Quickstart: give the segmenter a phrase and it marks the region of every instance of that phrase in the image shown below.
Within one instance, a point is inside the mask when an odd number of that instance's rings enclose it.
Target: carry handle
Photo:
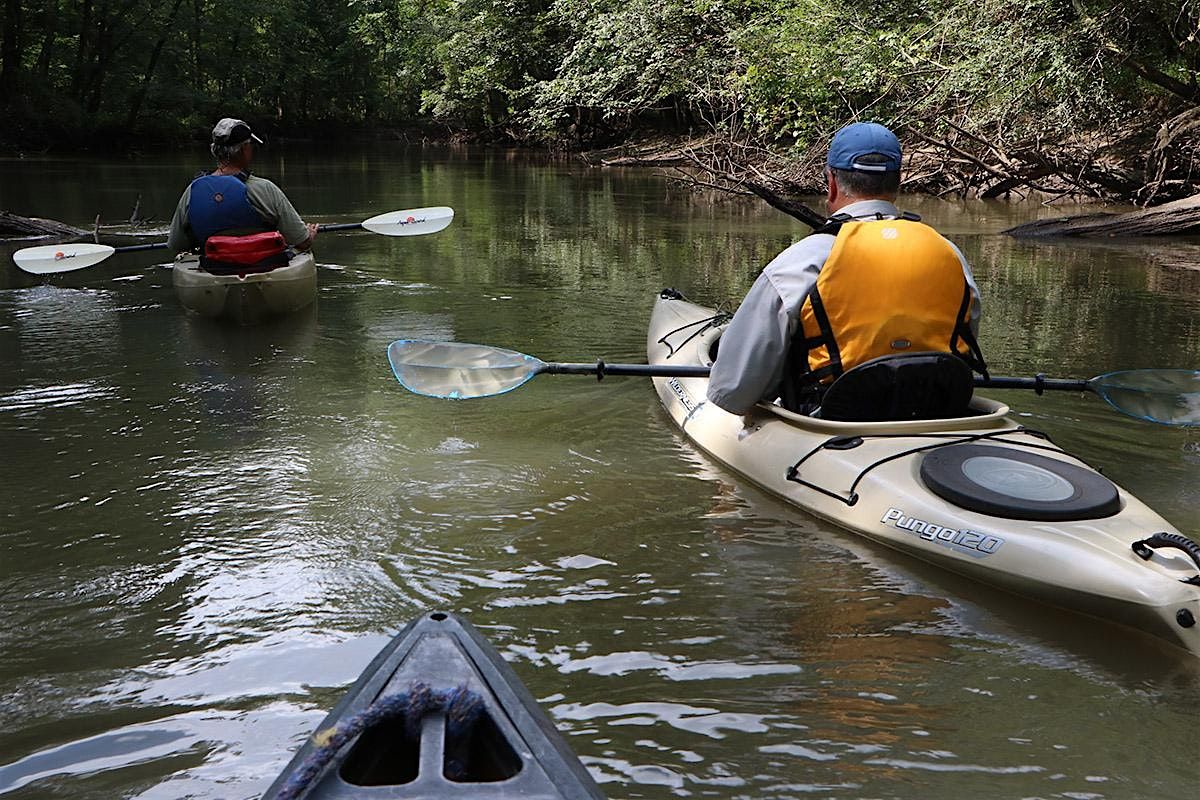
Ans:
[[[1179,549],[1185,552],[1200,569],[1200,545],[1181,534],[1164,532],[1156,532],[1147,538],[1133,542],[1131,546],[1134,553],[1144,560],[1149,560],[1153,554],[1153,548],[1168,547]],[[1188,584],[1200,586],[1200,574],[1181,581]]]

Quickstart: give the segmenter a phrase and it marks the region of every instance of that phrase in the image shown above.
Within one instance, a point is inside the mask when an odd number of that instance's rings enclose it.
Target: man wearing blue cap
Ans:
[[[895,205],[900,182],[901,146],[892,131],[876,123],[852,123],[835,133],[828,155],[826,172],[829,221],[809,236],[787,248],[764,268],[720,339],[708,390],[708,400],[733,414],[747,414],[758,402],[779,399],[786,408],[801,413],[817,413],[826,389],[841,375],[864,363],[936,353],[967,377],[967,399],[970,391],[970,368],[986,371],[975,340],[980,316],[979,293],[967,262],[957,248],[911,214],[902,214]]]
[[[201,174],[185,189],[175,211],[168,238],[168,248],[175,253],[203,248],[207,239],[214,235],[241,235],[267,231],[279,231],[288,245],[298,250],[310,249],[318,225],[304,222],[281,189],[269,180],[249,174],[255,146],[264,143],[243,120],[223,117],[213,128],[210,150],[218,165],[212,172]]]

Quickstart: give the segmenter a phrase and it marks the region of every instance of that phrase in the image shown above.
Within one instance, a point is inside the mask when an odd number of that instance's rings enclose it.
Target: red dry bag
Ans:
[[[213,274],[243,274],[265,272],[288,264],[286,241],[277,230],[244,236],[211,236],[206,240],[201,258],[201,268]]]

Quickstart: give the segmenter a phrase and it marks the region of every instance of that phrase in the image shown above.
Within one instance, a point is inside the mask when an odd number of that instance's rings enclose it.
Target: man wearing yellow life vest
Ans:
[[[958,355],[951,367],[962,369],[959,359],[980,372],[986,369],[975,340],[980,316],[979,293],[969,267],[960,250],[912,214],[902,214],[895,205],[900,181],[901,151],[899,141],[889,129],[876,123],[853,123],[838,131],[831,142],[826,169],[829,223],[785,250],[765,267],[721,337],[708,389],[708,400],[731,413],[746,414],[759,402],[780,399],[785,408],[802,413],[816,413],[825,389],[839,376],[866,361],[899,354],[937,353]]]

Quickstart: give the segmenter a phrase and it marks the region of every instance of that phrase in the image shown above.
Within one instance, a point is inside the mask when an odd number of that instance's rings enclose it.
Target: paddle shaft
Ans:
[[[153,243],[125,246],[114,248],[114,253],[120,253],[144,251],[167,248],[167,242],[158,242]]]
[[[596,375],[601,379],[607,375],[657,377],[708,377],[711,368],[695,365],[608,364],[601,359],[594,363],[548,363],[538,372],[552,374],[577,374]]]
[[[1049,379],[1040,374],[1032,378],[1006,377],[999,376],[987,378],[975,377],[975,386],[983,388],[1016,389],[1031,389],[1040,395],[1046,390],[1057,391],[1095,391],[1088,380],[1056,379]]]
[[[167,242],[151,243],[118,247],[114,248],[114,253],[123,253],[163,249],[167,248]],[[335,224],[323,224],[318,226],[318,231],[337,231],[362,230],[362,223],[337,223]]]
[[[688,365],[610,364],[598,359],[597,363],[548,363],[539,372],[547,374],[577,374],[596,375],[602,379],[605,375],[656,377],[709,377],[711,367]],[[1092,387],[1087,380],[1052,379],[1039,375],[1033,378],[1007,377],[975,378],[975,386],[983,388],[1018,389],[1032,389],[1040,394],[1044,391],[1089,391]]]

